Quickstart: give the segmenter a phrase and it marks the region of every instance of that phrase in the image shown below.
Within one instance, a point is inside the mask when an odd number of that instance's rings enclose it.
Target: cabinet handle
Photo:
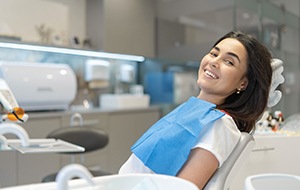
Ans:
[[[89,120],[84,120],[83,125],[98,125],[99,124],[99,120],[95,119],[91,119]]]
[[[263,148],[257,149],[253,149],[252,152],[266,151],[271,151],[276,149],[273,147],[274,148],[270,147],[272,148]]]

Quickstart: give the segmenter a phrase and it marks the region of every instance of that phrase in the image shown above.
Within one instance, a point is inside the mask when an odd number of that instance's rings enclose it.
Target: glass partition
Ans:
[[[282,110],[286,117],[298,112],[300,103],[299,96],[299,86],[296,84],[299,76],[299,28],[299,0],[281,1],[265,1],[267,0],[256,1],[238,0],[236,5],[237,9],[236,16],[236,27],[257,34],[258,38],[270,49],[274,57],[284,60],[284,69],[285,83],[279,87],[283,94],[283,96],[279,104],[272,108],[274,110]]]
[[[157,0],[156,36],[157,52],[156,63],[166,63],[166,60],[170,64],[176,63],[185,68],[189,68],[189,62],[199,62],[203,55],[207,53],[216,39],[233,29],[245,31],[254,35],[269,48],[275,57],[283,60],[285,70],[283,74],[286,80],[284,84],[280,86],[283,96],[279,104],[271,109],[278,110],[282,110],[286,117],[292,114],[300,111],[300,90],[298,85],[300,56],[299,51],[300,37],[299,26],[299,0],[291,0],[287,1],[281,0],[276,1],[262,0],[226,0],[222,1],[206,0],[202,1],[190,0],[183,1],[169,0]],[[194,67],[195,71],[198,68]]]

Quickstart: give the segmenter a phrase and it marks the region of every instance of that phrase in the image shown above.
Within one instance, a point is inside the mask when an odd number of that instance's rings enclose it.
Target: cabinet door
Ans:
[[[30,114],[29,117],[28,121],[22,124],[21,124],[27,132],[30,138],[45,138],[51,131],[60,127],[61,125],[61,116],[45,117],[36,117],[30,118]]]
[[[108,113],[96,112],[83,112],[79,114],[82,116],[82,121],[83,125],[89,126],[93,126],[104,127],[108,126]],[[60,124],[64,127],[67,127],[71,125],[72,122],[71,121],[72,114],[76,114],[74,113],[68,113],[70,114],[65,114],[63,118],[62,119],[62,124]],[[78,118],[74,118],[74,120],[73,124],[75,125],[79,125],[80,123]]]
[[[66,165],[71,163],[72,162],[80,163],[88,167],[94,168],[96,169],[100,169],[104,171],[108,171],[108,162],[109,158],[108,153],[108,146],[104,148],[103,149],[91,152],[78,155],[62,155],[62,165]],[[95,112],[85,112],[81,114],[83,122],[83,127],[97,127],[103,130],[108,133],[109,133],[108,119],[108,115],[107,113]],[[72,114],[68,114],[63,117],[63,121],[62,123],[63,127],[70,127],[70,119]],[[78,119],[79,118],[76,118],[73,123],[74,125],[78,125],[79,124]]]
[[[17,184],[17,152],[15,151],[0,151],[0,187],[4,187],[13,186]]]
[[[122,164],[127,160],[131,153],[130,148],[146,130],[160,118],[160,112],[157,110],[153,111],[143,111],[112,113],[109,118],[110,127],[109,130],[110,137],[109,150],[110,159],[109,160],[109,167],[111,172],[117,173]]]
[[[60,155],[55,153],[48,153],[28,154],[24,154],[18,153],[17,156],[18,175],[17,180],[18,178],[18,184],[40,183],[43,177],[51,173],[59,170],[61,165],[60,160]],[[45,138],[49,132],[61,126],[61,119],[60,115],[55,117],[39,118],[32,118],[22,125],[28,133],[31,139],[36,138]]]
[[[299,151],[294,149],[300,146],[300,137],[255,137],[256,144],[253,150],[246,161],[244,165],[236,176],[229,190],[238,190],[243,189],[244,183],[247,176],[258,174],[267,173],[282,173],[300,175],[300,164],[299,166],[300,155]]]
[[[18,185],[36,183],[41,183],[42,179],[46,176],[52,173],[56,172],[61,168],[60,155],[56,154],[57,153],[33,154],[23,154],[19,153],[17,158],[18,158],[17,164],[18,166]]]

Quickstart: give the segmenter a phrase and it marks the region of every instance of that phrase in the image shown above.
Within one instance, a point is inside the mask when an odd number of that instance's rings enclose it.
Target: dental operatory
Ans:
[[[300,0],[96,0],[0,0],[0,190],[89,190],[236,190],[300,190],[300,153],[297,149],[300,145],[300,88],[299,83],[300,65]]]

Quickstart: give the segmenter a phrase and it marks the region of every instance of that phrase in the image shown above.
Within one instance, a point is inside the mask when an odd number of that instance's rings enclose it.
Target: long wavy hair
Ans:
[[[250,132],[255,128],[255,124],[266,108],[268,99],[272,76],[272,72],[271,61],[272,57],[270,52],[266,46],[259,42],[256,38],[252,36],[239,31],[232,31],[227,34],[219,39],[214,45],[215,46],[221,41],[227,38],[232,38],[238,40],[246,48],[248,56],[247,63],[247,67],[246,76],[248,80],[248,84],[245,90],[242,91],[238,94],[234,93],[227,97],[224,103],[218,106],[218,108],[224,110],[232,116],[240,131],[245,132]]]

